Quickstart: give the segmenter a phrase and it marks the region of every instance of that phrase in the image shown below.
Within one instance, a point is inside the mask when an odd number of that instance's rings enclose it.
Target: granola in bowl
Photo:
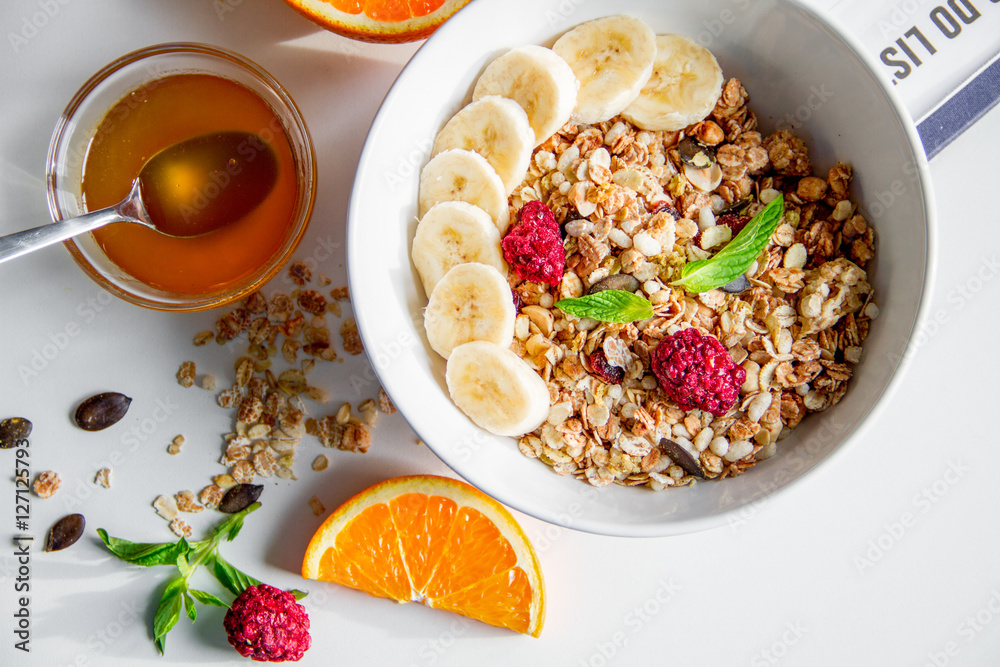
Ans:
[[[762,135],[742,81],[724,77],[712,53],[680,35],[657,35],[633,17],[613,16],[581,24],[558,39],[549,55],[540,47],[520,47],[490,63],[477,83],[472,101],[443,126],[421,178],[420,219],[410,253],[430,300],[424,321],[429,340],[449,332],[448,346],[431,345],[447,362],[448,389],[455,404],[475,423],[496,435],[513,435],[522,454],[595,486],[647,486],[655,490],[735,476],[777,453],[780,443],[808,414],[825,410],[842,400],[878,308],[866,270],[875,255],[875,235],[850,195],[851,167],[839,161],[824,175],[815,174],[804,140],[786,128]],[[564,110],[556,130],[538,130],[539,99]],[[505,268],[514,303],[479,286]],[[577,89],[568,94],[562,69],[573,69]],[[508,210],[496,212],[497,191],[507,194]],[[539,80],[527,91],[523,79]]]
[[[769,457],[806,415],[835,405],[844,394],[877,309],[865,269],[874,255],[874,233],[849,196],[851,167],[838,162],[824,178],[813,175],[805,143],[785,129],[762,138],[745,89],[737,79],[729,79],[711,117],[679,132],[643,131],[619,117],[594,125],[568,124],[535,150],[526,180],[510,196],[512,211],[535,199],[547,204],[565,231],[566,270],[557,288],[508,276],[523,306],[516,320],[513,349],[548,382],[551,410],[544,425],[517,440],[521,453],[550,465],[557,474],[575,476],[599,487],[612,483],[658,489],[736,475]],[[662,338],[690,326],[717,339],[746,373],[735,405],[720,416],[700,409],[684,410],[666,395],[652,371],[651,355]],[[748,288],[735,294],[717,288],[694,295],[672,285],[685,262],[704,259],[735,236],[734,228],[782,193],[785,214],[764,251],[746,272]],[[630,275],[654,308],[654,317],[631,323],[607,323],[567,314],[554,305],[561,299],[578,297],[612,275]],[[718,188],[708,193],[696,189],[687,177],[677,144],[688,136],[713,149],[724,176]],[[624,371],[619,382],[604,380],[593,359]]]

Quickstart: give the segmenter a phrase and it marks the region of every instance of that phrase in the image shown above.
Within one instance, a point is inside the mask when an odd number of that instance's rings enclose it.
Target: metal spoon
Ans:
[[[112,223],[125,222],[139,224],[171,237],[195,237],[214,231],[240,219],[259,205],[267,196],[277,180],[278,168],[277,159],[272,149],[255,134],[233,131],[198,136],[170,146],[154,154],[141,168],[127,197],[118,204],[64,220],[0,237],[0,263]]]

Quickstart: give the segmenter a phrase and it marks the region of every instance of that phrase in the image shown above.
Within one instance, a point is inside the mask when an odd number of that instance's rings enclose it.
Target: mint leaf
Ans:
[[[192,622],[196,621],[197,613],[197,609],[196,611],[194,600],[187,590],[183,596],[185,611]]]
[[[215,554],[210,561],[211,570],[216,579],[225,587],[233,593],[238,596],[244,592],[248,587],[253,586],[260,585],[262,582],[242,572],[223,559],[219,554]]]
[[[212,594],[202,591],[194,589],[189,589],[189,592],[192,597],[202,604],[216,606],[226,608],[230,608],[230,606],[222,600]]]
[[[783,196],[779,195],[757,214],[735,238],[720,251],[710,258],[686,263],[682,269],[681,278],[670,284],[685,288],[688,292],[699,293],[725,285],[744,273],[765,248],[783,216]]]
[[[162,655],[165,649],[165,638],[167,634],[179,620],[184,594],[187,588],[187,583],[185,577],[177,577],[167,584],[154,617],[153,627],[155,644]]]
[[[587,317],[606,322],[625,323],[650,318],[653,314],[653,309],[651,304],[648,300],[633,293],[621,290],[606,290],[576,298],[568,298],[558,301],[555,306],[567,313],[579,317]]]
[[[99,528],[97,531],[108,550],[119,559],[134,564],[146,567],[160,565],[174,565],[179,555],[187,551],[188,545],[182,540],[177,543],[135,543],[130,541],[109,536],[104,529]]]

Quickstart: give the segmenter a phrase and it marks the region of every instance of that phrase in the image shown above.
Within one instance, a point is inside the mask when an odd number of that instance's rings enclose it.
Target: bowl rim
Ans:
[[[301,161],[294,137],[289,136],[297,168],[305,177],[301,182],[301,191],[296,201],[294,230],[266,270],[249,283],[209,296],[179,296],[177,301],[157,301],[131,292],[108,280],[102,271],[93,265],[81,251],[73,238],[64,241],[63,245],[80,268],[97,284],[112,294],[130,303],[154,310],[173,312],[190,312],[211,309],[231,303],[259,289],[279,272],[291,257],[305,234],[312,216],[317,190],[317,162],[312,138],[301,111],[287,90],[265,69],[249,58],[229,49],[201,42],[178,41],[159,43],[133,50],[108,63],[90,77],[74,94],[61,113],[51,136],[46,155],[45,176],[47,202],[51,219],[55,222],[65,218],[58,199],[58,153],[63,143],[72,132],[74,115],[90,94],[110,76],[133,64],[164,55],[189,54],[221,60],[237,66],[255,78],[277,97],[286,108],[274,110],[275,114],[295,132],[301,136]]]
[[[904,346],[887,382],[874,403],[860,415],[856,426],[844,435],[840,443],[812,466],[758,499],[738,504],[706,516],[649,524],[630,524],[618,525],[576,517],[568,521],[560,517],[560,512],[542,507],[527,507],[493,488],[488,482],[468,479],[434,448],[433,441],[417,431],[408,417],[400,410],[400,415],[445,465],[455,474],[504,504],[531,517],[561,527],[587,533],[618,537],[661,537],[687,534],[719,527],[732,521],[747,505],[766,506],[777,496],[786,497],[791,489],[800,489],[802,480],[813,477],[820,469],[830,469],[830,464],[858,442],[890,401],[911,365],[916,347],[915,334],[924,327],[930,315],[930,303],[937,272],[937,211],[929,164],[913,119],[905,107],[900,95],[878,74],[880,70],[874,58],[857,38],[836,17],[816,11],[799,0],[776,0],[791,5],[831,31],[857,58],[891,105],[913,155],[924,216],[925,241],[923,282],[920,287],[918,304]],[[357,164],[360,168],[376,149],[374,138],[399,92],[398,83],[413,69],[420,67],[425,59],[433,57],[432,49],[451,34],[465,29],[460,17],[472,12],[477,3],[469,3],[448,20],[421,46],[399,74],[382,101],[370,126]],[[348,280],[354,302],[355,287],[363,278],[356,263],[351,261],[351,250],[355,245],[359,225],[355,221],[362,206],[362,185],[357,168],[349,203],[347,224]],[[360,309],[355,312],[359,332],[366,350],[373,349],[370,331],[374,331],[377,323],[368,321],[368,312]],[[373,362],[372,369],[381,384],[383,380],[381,369]]]

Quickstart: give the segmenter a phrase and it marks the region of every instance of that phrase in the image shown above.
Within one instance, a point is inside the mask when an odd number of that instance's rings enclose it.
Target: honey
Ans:
[[[245,132],[257,136],[272,151],[278,168],[269,193],[248,212],[240,211],[231,223],[206,234],[189,238],[172,238],[136,224],[118,223],[93,231],[94,239],[111,261],[138,281],[175,295],[207,295],[222,292],[253,275],[281,250],[293,229],[298,189],[296,166],[290,142],[274,110],[253,91],[230,79],[208,74],[185,73],[166,76],[129,93],[108,112],[95,132],[84,161],[82,191],[84,204],[88,211],[117,204],[127,196],[133,182],[147,160],[159,151],[194,137],[216,133]],[[207,207],[232,180],[240,177],[221,173],[218,182],[193,184],[203,193]],[[239,183],[241,188],[254,184]]]

